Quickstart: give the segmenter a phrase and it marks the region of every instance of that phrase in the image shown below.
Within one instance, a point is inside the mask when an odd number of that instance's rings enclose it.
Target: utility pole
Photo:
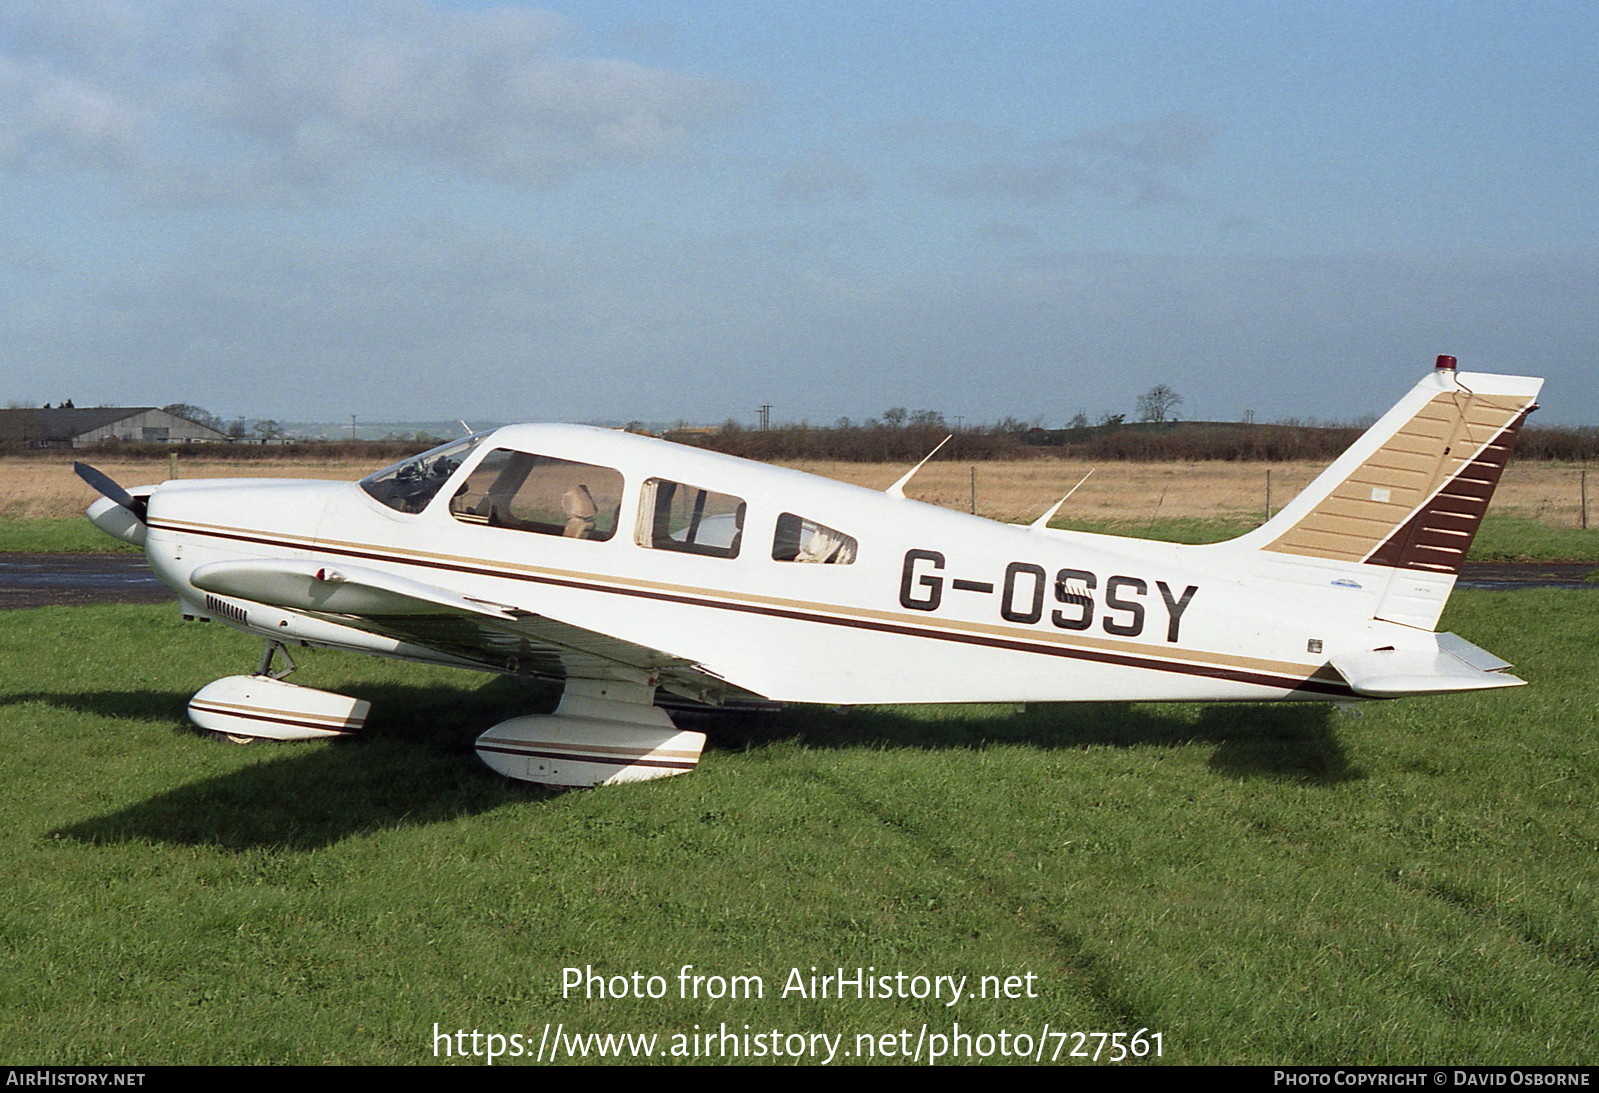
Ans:
[[[759,429],[765,431],[769,429],[770,425],[770,413],[772,408],[772,404],[762,404],[757,410],[759,417]]]

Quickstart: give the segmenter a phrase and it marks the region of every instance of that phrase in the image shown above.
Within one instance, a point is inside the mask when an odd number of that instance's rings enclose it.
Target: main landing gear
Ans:
[[[499,723],[477,738],[476,753],[489,767],[508,777],[552,786],[577,787],[655,779],[688,772],[697,766],[706,738],[703,733],[677,729],[668,713],[653,704],[657,681],[651,672],[609,664],[596,665],[573,658],[559,706],[552,714],[521,716]],[[362,730],[370,709],[369,702],[285,682],[296,666],[283,644],[269,640],[255,673],[218,679],[197,692],[188,704],[189,717],[196,725],[240,744],[265,739],[284,741],[348,736]],[[274,672],[273,662],[280,653],[289,666]]]

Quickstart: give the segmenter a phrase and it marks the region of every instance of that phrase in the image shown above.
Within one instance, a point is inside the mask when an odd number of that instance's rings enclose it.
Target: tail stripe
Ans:
[[[1366,559],[1369,564],[1424,570],[1457,575],[1505,466],[1527,412],[1523,411],[1442,489]]]
[[[1264,548],[1275,552],[1456,574],[1515,441],[1521,422],[1531,408],[1529,399],[1451,391],[1439,392],[1320,501]]]

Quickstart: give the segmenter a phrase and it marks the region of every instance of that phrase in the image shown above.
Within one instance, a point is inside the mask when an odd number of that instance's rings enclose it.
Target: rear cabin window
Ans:
[[[641,497],[637,538],[640,545],[651,548],[726,558],[737,557],[740,548],[746,505],[741,498],[673,481],[653,478],[646,481]]]
[[[517,451],[497,449],[485,456],[450,501],[450,513],[460,521],[541,534],[606,542],[615,534],[623,485],[622,474],[610,468]]]
[[[850,564],[856,559],[857,541],[854,537],[791,513],[783,513],[778,517],[772,552],[775,561],[828,564]]]

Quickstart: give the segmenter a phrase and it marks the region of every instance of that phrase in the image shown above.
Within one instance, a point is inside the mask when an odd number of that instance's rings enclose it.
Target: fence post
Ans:
[[[977,469],[975,465],[970,466],[970,512],[975,515],[977,511]]]

